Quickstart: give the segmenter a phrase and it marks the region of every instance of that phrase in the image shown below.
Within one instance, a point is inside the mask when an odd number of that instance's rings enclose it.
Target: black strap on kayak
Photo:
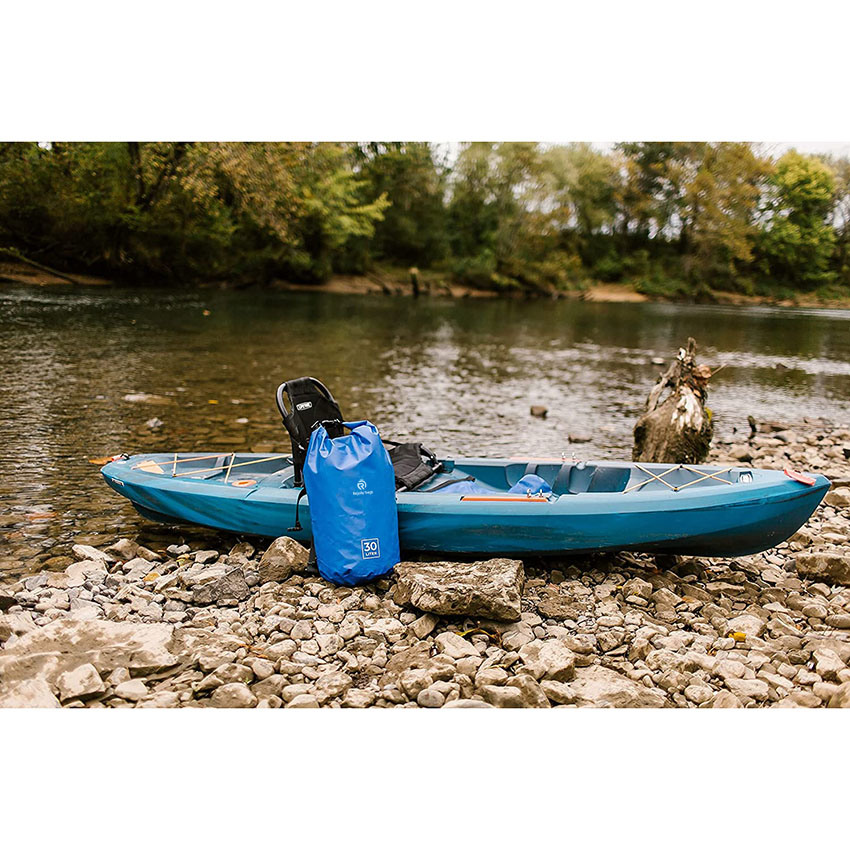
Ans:
[[[288,531],[293,532],[297,532],[303,530],[300,523],[299,514],[300,504],[301,500],[306,493],[306,487],[302,487],[296,501],[295,522],[294,526],[288,528]]]
[[[291,437],[295,487],[303,483],[302,470],[311,433],[319,423],[328,422],[341,423],[344,418],[337,403],[329,390],[318,379],[311,377],[303,377],[284,382],[277,388],[276,399],[283,423]],[[331,437],[339,436],[342,432],[340,423],[338,432],[334,433],[328,427],[328,432]],[[286,403],[287,398],[289,402],[289,410]]]
[[[442,463],[437,459],[436,455],[420,443],[400,443],[388,440],[383,440],[384,444],[392,447],[387,451],[393,466],[397,489],[413,490],[420,486],[431,478],[442,469]]]

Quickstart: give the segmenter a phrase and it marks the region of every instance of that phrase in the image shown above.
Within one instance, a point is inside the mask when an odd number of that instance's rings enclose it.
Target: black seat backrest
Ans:
[[[343,432],[341,424],[337,426],[329,423],[342,423],[343,416],[338,405],[330,391],[318,380],[312,377],[302,377],[282,383],[277,389],[276,400],[285,426],[291,438],[295,477],[294,484],[301,487],[303,466],[311,433],[319,423],[327,423],[328,432],[331,437],[340,436]],[[287,411],[286,398],[290,403]]]

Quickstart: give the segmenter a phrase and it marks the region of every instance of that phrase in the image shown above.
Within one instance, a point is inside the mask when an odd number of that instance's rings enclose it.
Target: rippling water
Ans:
[[[701,360],[722,369],[713,380],[710,401],[721,437],[747,427],[746,416],[795,422],[806,416],[850,422],[850,312],[676,305],[470,300],[458,301],[292,293],[110,288],[82,291],[5,286],[0,291],[3,462],[0,477],[0,571],[25,572],[68,550],[68,541],[106,542],[121,534],[155,540],[163,531],[142,519],[105,485],[87,459],[127,451],[223,449],[288,450],[272,396],[280,380],[311,373],[329,385],[349,418],[370,418],[390,438],[416,437],[446,454],[574,453],[579,457],[629,457],[631,430],[658,371],[651,358],[668,358],[692,335],[699,341]],[[153,404],[123,400],[133,393],[157,394],[167,400]],[[529,416],[530,404],[545,404],[550,413],[544,421]],[[569,444],[569,433],[590,435],[591,443]],[[144,424],[156,416],[165,424],[153,432]]]

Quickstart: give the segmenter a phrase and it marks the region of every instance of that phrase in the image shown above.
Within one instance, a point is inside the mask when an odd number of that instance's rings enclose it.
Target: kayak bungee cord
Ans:
[[[274,456],[262,457],[238,463],[231,463],[228,469],[229,476],[229,470],[258,463],[268,462],[280,459],[290,459],[290,455],[278,455]],[[222,471],[222,467],[211,467],[199,470],[190,470],[185,472],[177,473],[171,477],[182,477],[214,471]],[[229,456],[226,454],[220,456],[224,457]]]
[[[180,463],[226,457],[230,457],[231,461],[227,468],[225,481],[227,481],[231,469],[263,462],[267,462],[282,459],[290,459],[290,455],[280,455],[264,456],[248,461],[233,463],[236,453],[230,452],[197,457],[178,459],[176,453],[172,465],[173,470]],[[210,467],[202,469],[194,469],[183,472],[172,472],[171,477],[181,477],[222,470],[222,467]],[[145,469],[146,465],[151,463],[150,459],[134,465],[132,469],[140,469],[144,471],[155,472],[157,470]],[[162,474],[161,468],[158,474]]]
[[[649,477],[626,488],[623,492],[625,494],[640,488],[654,480],[660,482],[673,491],[677,492],[687,487],[709,479],[713,479],[728,485],[732,485],[733,481],[718,476],[731,472],[736,467],[730,467],[708,473],[692,467],[681,464],[670,468],[658,475],[635,462],[634,466]],[[669,474],[680,469],[694,474],[698,477],[682,485],[671,485],[664,477]]]
[[[194,456],[178,460],[178,453],[175,452],[173,467],[177,464],[195,461],[205,460],[229,456],[231,452],[220,453],[216,454],[203,455],[198,457]],[[130,468],[135,469],[142,467],[144,463],[149,462],[150,461],[142,461],[139,463],[135,464]],[[96,459],[91,462],[99,462],[103,459]]]

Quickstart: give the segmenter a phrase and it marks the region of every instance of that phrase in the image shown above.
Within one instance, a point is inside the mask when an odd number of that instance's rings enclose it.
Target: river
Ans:
[[[710,399],[719,440],[749,431],[746,416],[794,423],[805,417],[822,417],[834,423],[850,422],[850,311],[835,311],[567,301],[439,300],[262,291],[89,288],[82,291],[4,285],[0,291],[3,462],[0,477],[0,573],[10,575],[66,563],[72,541],[101,544],[125,535],[155,544],[166,539],[162,529],[141,518],[104,484],[90,459],[119,453],[167,450],[289,450],[273,397],[279,381],[306,374],[319,377],[331,388],[349,419],[370,418],[389,439],[417,438],[443,454],[563,454],[580,457],[630,457],[632,428],[660,368],[652,358],[668,359],[692,335],[700,344],[700,360],[721,369],[712,380]],[[548,407],[545,420],[528,415],[532,403]],[[160,401],[127,401],[125,395],[160,395]],[[571,443],[568,435],[589,437],[589,442]],[[203,534],[189,529],[186,540]]]

